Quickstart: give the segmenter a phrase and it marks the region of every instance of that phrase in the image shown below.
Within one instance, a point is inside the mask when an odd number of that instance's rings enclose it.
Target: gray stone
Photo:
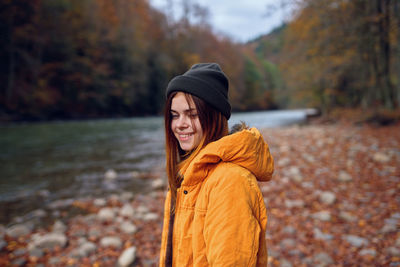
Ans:
[[[121,209],[119,213],[122,216],[128,218],[132,218],[134,215],[134,210],[131,204],[125,204]]]
[[[87,229],[78,229],[70,233],[71,236],[76,237],[85,237],[87,233],[86,230]]]
[[[75,200],[73,199],[61,199],[53,202],[49,205],[49,208],[56,210],[59,210],[63,208],[71,206]]]
[[[353,246],[359,248],[361,247],[369,244],[369,241],[366,239],[358,236],[352,235],[346,235],[341,238],[343,239]]]
[[[390,155],[387,155],[383,153],[379,152],[378,152],[373,155],[373,160],[379,163],[386,163],[390,161],[391,159]]]
[[[304,201],[299,199],[300,200],[294,200],[286,199],[285,202],[285,206],[290,209],[291,208],[299,208],[304,207],[305,204]]]
[[[112,169],[108,169],[110,170],[107,170],[104,176],[106,180],[115,180],[117,177],[118,176],[116,171]]]
[[[330,221],[331,219],[331,215],[329,211],[322,211],[312,214],[312,217],[315,219],[323,221]]]
[[[333,264],[334,262],[332,258],[327,253],[323,252],[317,254],[313,257],[313,261],[319,265],[316,266],[322,267],[329,266]]]
[[[47,212],[45,210],[41,209],[38,209],[33,211],[29,214],[33,217],[36,218],[42,218],[47,216]]]
[[[136,232],[137,231],[137,227],[133,224],[131,222],[125,221],[121,223],[120,228],[121,231],[127,234],[132,234]]]
[[[129,247],[123,251],[118,260],[118,265],[122,267],[126,267],[129,266],[135,261],[136,257],[136,247]]]
[[[48,264],[51,265],[57,265],[61,263],[61,259],[58,257],[52,257],[48,260]]]
[[[339,173],[338,180],[342,182],[349,182],[353,180],[351,176],[347,172],[343,171],[340,171]]]
[[[136,211],[137,213],[142,215],[149,212],[148,208],[146,206],[142,205],[138,206],[140,207],[137,207]]]
[[[124,192],[120,195],[122,196],[120,197],[122,201],[129,201],[133,199],[134,195],[132,192]]]
[[[166,185],[163,179],[159,178],[154,180],[153,180],[151,184],[151,187],[155,190],[159,190],[164,189]]]
[[[91,242],[83,242],[80,246],[72,251],[71,254],[72,257],[77,258],[88,257],[91,253],[95,252],[97,248],[95,244]]]
[[[339,218],[343,219],[345,221],[349,222],[353,222],[357,220],[357,217],[350,213],[345,211],[341,211],[339,215]]]
[[[32,257],[39,258],[43,257],[44,253],[42,249],[37,248],[33,248],[29,250],[29,256]]]
[[[389,224],[384,224],[384,226],[380,229],[380,233],[385,234],[395,232],[399,231],[398,230],[397,225]]]
[[[387,253],[393,257],[400,257],[400,249],[395,247],[388,247],[386,250]]]
[[[294,166],[290,167],[287,171],[287,175],[293,180],[297,182],[299,182],[303,181],[303,178],[299,168],[297,166]]]
[[[375,249],[364,249],[360,251],[359,254],[359,255],[364,256],[370,256],[374,257],[378,254],[377,253]]]
[[[287,239],[283,239],[280,243],[281,246],[285,248],[294,247],[295,247],[296,243],[296,241],[295,240],[290,238],[285,238]]]
[[[291,267],[293,266],[289,261],[285,259],[281,259],[280,264],[279,266],[282,267]]]
[[[103,198],[96,198],[93,202],[94,205],[100,207],[102,207],[106,205],[107,203],[107,201]]]
[[[29,227],[27,225],[23,224],[16,224],[6,229],[6,234],[11,237],[13,238],[17,238],[23,236],[25,236],[31,233],[31,231]]]
[[[95,238],[95,239],[99,238],[102,234],[102,233],[99,229],[93,228],[94,229],[90,229],[88,233],[88,236],[91,238]]]
[[[27,264],[27,260],[23,258],[18,258],[12,261],[12,266],[23,266]]]
[[[67,227],[62,221],[58,220],[53,224],[53,226],[52,231],[58,233],[65,233],[67,229]]]
[[[4,249],[6,247],[7,247],[8,244],[7,243],[3,238],[0,238],[0,251]]]
[[[287,227],[283,228],[283,233],[288,234],[294,234],[296,233],[296,229],[294,227],[290,226],[285,226]]]
[[[321,202],[328,205],[332,205],[336,200],[336,195],[334,193],[327,191],[323,192],[322,192],[319,197],[320,202]]]
[[[97,215],[98,219],[103,222],[109,222],[114,220],[115,216],[114,210],[111,208],[104,208],[100,209]]]
[[[42,236],[35,236],[33,239],[33,243],[36,247],[44,249],[45,248],[52,249],[56,246],[60,246],[62,248],[66,246],[68,241],[66,236],[64,234],[60,233],[49,233]]]
[[[315,239],[324,240],[330,240],[334,237],[330,234],[327,234],[322,232],[319,228],[314,228],[313,231],[314,237]]]
[[[143,215],[143,220],[148,221],[153,220],[157,220],[159,217],[157,213],[147,213]]]
[[[6,232],[6,228],[4,227],[5,226],[0,224],[0,238],[3,238]]]
[[[111,247],[120,248],[122,246],[122,242],[120,238],[111,236],[106,236],[108,237],[103,237],[100,241],[100,245],[103,247]]]
[[[27,252],[28,251],[24,248],[20,248],[15,250],[14,249],[13,254],[17,257],[19,257],[25,255]]]
[[[391,216],[391,218],[398,219],[400,219],[400,213],[393,213]]]

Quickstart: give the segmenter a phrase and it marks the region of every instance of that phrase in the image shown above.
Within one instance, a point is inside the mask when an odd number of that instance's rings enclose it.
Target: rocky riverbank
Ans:
[[[377,128],[366,126],[356,126],[339,123],[330,125],[315,125],[262,130],[276,161],[276,171],[272,181],[260,184],[268,210],[269,219],[266,237],[269,251],[269,266],[400,266],[400,205],[400,124]],[[153,179],[151,193],[134,195],[128,192],[95,199],[66,200],[54,204],[55,211],[60,213],[57,220],[45,227],[30,221],[22,221],[14,225],[0,226],[0,266],[157,266],[162,224],[163,202],[166,190],[164,173]],[[59,209],[66,206],[79,212],[73,216]],[[40,220],[45,215],[43,210],[36,210],[33,217]]]

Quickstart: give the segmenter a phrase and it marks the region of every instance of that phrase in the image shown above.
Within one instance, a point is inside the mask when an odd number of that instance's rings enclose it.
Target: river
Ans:
[[[136,193],[148,190],[148,179],[139,178],[157,170],[162,170],[164,166],[164,144],[163,121],[161,117],[148,117],[144,118],[111,119],[98,120],[8,124],[0,126],[0,223],[8,223],[16,215],[26,213],[60,199],[76,199],[86,197],[95,197],[125,191]],[[286,111],[273,111],[234,113],[229,122],[230,126],[241,121],[246,122],[249,126],[261,128],[276,127],[304,122],[306,118],[306,110],[288,110]],[[118,175],[112,181],[105,179],[105,173],[109,170],[113,170]]]

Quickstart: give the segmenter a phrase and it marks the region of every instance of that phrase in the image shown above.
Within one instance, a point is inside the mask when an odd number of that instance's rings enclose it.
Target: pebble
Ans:
[[[345,221],[349,222],[353,222],[357,220],[357,217],[350,213],[345,211],[341,211],[339,214],[339,218],[343,219]]]
[[[164,189],[164,188],[166,185],[163,179],[159,178],[154,180],[151,183],[151,187],[155,190],[159,190]]]
[[[312,217],[315,219],[323,221],[330,221],[331,219],[331,215],[329,211],[322,211],[312,214]]]
[[[125,202],[129,201],[133,199],[134,195],[132,192],[123,192],[120,197],[120,199],[124,202]]]
[[[100,209],[97,215],[99,220],[103,222],[109,222],[114,220],[115,216],[114,210],[111,208],[104,208]]]
[[[290,209],[291,208],[299,208],[304,207],[305,204],[303,200],[295,200],[285,199],[285,206]]]
[[[280,261],[280,265],[278,266],[283,267],[290,267],[294,266],[288,261],[289,260],[283,259]]]
[[[131,204],[124,204],[119,213],[122,216],[128,218],[132,218],[134,215],[134,210]]]
[[[386,250],[387,253],[393,257],[400,257],[400,249],[395,247],[388,247]]]
[[[52,210],[57,210],[57,211],[64,208],[71,206],[75,200],[73,199],[60,199],[55,201],[50,204],[49,203],[49,208],[54,209]]]
[[[61,259],[57,257],[52,257],[48,260],[48,264],[51,265],[57,265],[61,263]]]
[[[327,253],[323,252],[317,254],[313,257],[313,261],[319,265],[315,265],[319,267],[331,266],[334,262],[332,258]]]
[[[64,223],[59,220],[58,220],[54,223],[53,228],[53,230],[51,231],[58,233],[65,233],[67,229],[67,227]]]
[[[103,237],[100,241],[100,245],[103,247],[109,247],[120,248],[122,246],[122,242],[120,238],[111,236],[106,236],[108,237]]]
[[[324,240],[330,240],[334,237],[330,234],[327,234],[322,232],[319,228],[314,228],[313,232],[314,236],[315,239]]]
[[[293,180],[297,182],[299,182],[303,181],[303,178],[301,174],[300,170],[297,166],[294,166],[290,167],[287,171],[287,175]]]
[[[101,230],[100,229],[92,228],[93,229],[89,229],[88,236],[88,237],[92,239],[92,238],[95,239],[99,238],[102,234]]]
[[[101,207],[105,206],[107,202],[106,201],[104,198],[96,198],[93,202],[94,205],[100,207]]]
[[[45,210],[41,209],[38,209],[33,211],[29,214],[33,217],[36,218],[42,218],[47,216],[47,212]]]
[[[24,248],[19,248],[15,250],[14,249],[13,254],[14,256],[18,257],[22,256],[27,253],[27,250]]]
[[[12,266],[25,266],[27,264],[27,260],[23,258],[18,258],[12,261]]]
[[[146,213],[143,217],[142,216],[143,220],[148,221],[153,220],[157,220],[159,217],[160,216],[156,213]]]
[[[369,243],[370,242],[366,239],[358,236],[352,235],[346,235],[341,238],[343,239],[349,243],[353,246],[359,248],[365,245],[368,245]]]
[[[390,224],[386,223],[388,224],[383,224],[385,225],[381,228],[380,233],[385,234],[395,232],[399,231],[398,230],[398,229],[396,225]]]
[[[7,229],[6,230],[6,234],[11,237],[13,238],[17,238],[23,236],[25,236],[31,233],[31,231],[29,227],[27,225],[23,224],[17,224],[12,226]]]
[[[117,177],[117,172],[115,170],[111,169],[110,169],[108,170],[107,170],[104,176],[106,180],[115,180]]]
[[[97,248],[95,244],[91,242],[86,242],[88,241],[84,242],[77,248],[71,252],[71,256],[75,258],[79,258],[88,257],[91,253],[95,252]]]
[[[121,223],[120,228],[121,231],[127,234],[132,234],[136,232],[137,232],[137,227],[133,224],[131,222],[125,221]]]
[[[277,163],[278,166],[283,167],[289,165],[291,161],[290,160],[289,158],[285,157],[281,158],[280,158]]]
[[[29,255],[30,257],[39,258],[43,257],[44,253],[43,250],[35,247],[33,247],[33,248],[29,250]]]
[[[52,249],[56,246],[65,247],[67,244],[67,238],[64,234],[60,233],[49,233],[41,236],[37,235],[36,235],[32,237],[33,245],[38,248],[45,248]]]
[[[377,253],[375,249],[364,249],[360,251],[359,254],[359,255],[364,256],[370,256],[375,257]]]
[[[320,202],[321,202],[328,205],[332,205],[336,200],[336,195],[334,193],[327,191],[323,192],[322,192],[319,197]]]
[[[389,162],[391,158],[390,156],[380,152],[373,154],[373,160],[379,163],[385,163]]]
[[[125,267],[129,266],[135,261],[136,257],[136,247],[131,247],[127,248],[123,251],[118,260],[118,266]]]
[[[7,248],[7,242],[2,238],[0,238],[0,251],[4,249],[6,246]]]
[[[342,182],[349,182],[353,180],[351,176],[351,175],[344,171],[340,171],[339,173],[338,180]]]
[[[294,227],[290,226],[285,226],[287,227],[283,228],[283,233],[291,235],[296,233],[296,229]]]
[[[294,247],[295,247],[296,243],[296,241],[295,240],[290,238],[285,238],[287,239],[283,239],[280,243],[281,246],[285,248]]]

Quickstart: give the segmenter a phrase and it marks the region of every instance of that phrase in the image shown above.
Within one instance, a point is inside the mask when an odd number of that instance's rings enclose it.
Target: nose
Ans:
[[[180,115],[182,116],[179,116],[177,123],[177,127],[180,128],[185,128],[189,127],[190,123],[190,121],[189,117],[185,115]]]

